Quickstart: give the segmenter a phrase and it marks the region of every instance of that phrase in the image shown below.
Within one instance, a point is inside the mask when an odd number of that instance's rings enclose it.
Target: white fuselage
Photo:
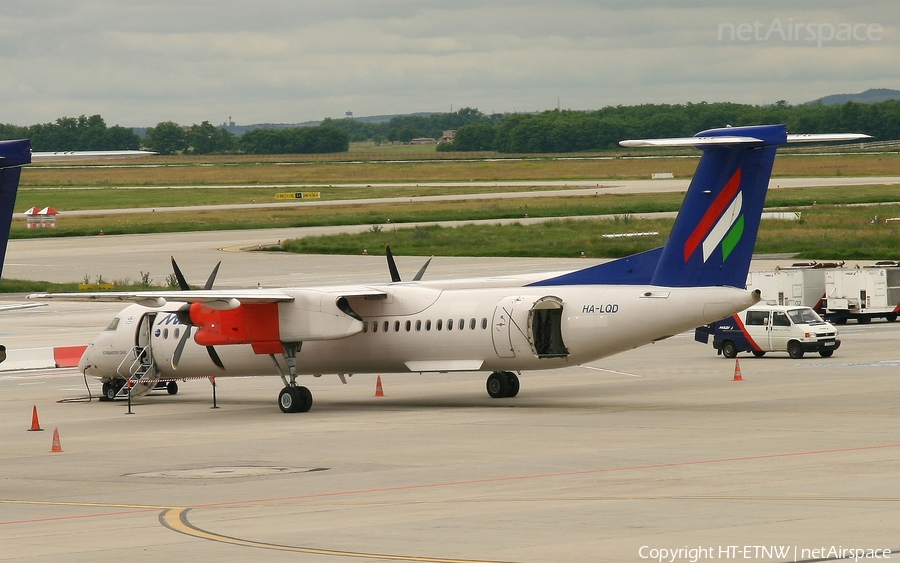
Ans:
[[[540,278],[519,277],[401,283],[366,286],[383,294],[380,298],[353,296],[346,300],[362,322],[349,316],[341,320],[348,335],[330,339],[304,340],[296,357],[297,374],[329,374],[522,370],[550,369],[582,364],[655,341],[723,318],[752,305],[757,299],[749,291],[728,287],[693,287],[677,288],[625,285],[588,285],[526,286]],[[158,377],[277,375],[288,370],[282,354],[256,353],[249,344],[215,346],[226,370],[215,368],[204,348],[190,339],[175,370],[171,362],[180,336],[187,327],[180,323],[173,312],[182,304],[171,302],[156,309],[133,304],[120,312],[115,328],[105,330],[90,344],[81,361],[80,369],[105,380],[128,377],[126,359],[135,347],[149,345]],[[292,334],[291,303],[278,303],[281,335]],[[311,288],[278,290],[286,294],[308,295]],[[312,288],[337,293],[340,288]]]

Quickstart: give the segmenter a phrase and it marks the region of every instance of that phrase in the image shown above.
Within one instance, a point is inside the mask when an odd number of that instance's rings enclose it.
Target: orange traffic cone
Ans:
[[[735,369],[733,379],[732,381],[743,381],[743,380],[739,363],[739,361],[736,357],[735,364]]]
[[[54,429],[52,444],[51,453],[62,452],[58,430],[58,428]]]
[[[375,397],[381,397],[385,396],[384,393],[381,379],[380,374],[377,378],[376,385]]]
[[[32,422],[31,427],[28,431],[43,431],[43,428],[40,427],[36,405],[33,408]]]

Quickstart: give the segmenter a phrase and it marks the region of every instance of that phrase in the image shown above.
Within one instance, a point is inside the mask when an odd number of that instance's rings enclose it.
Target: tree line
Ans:
[[[496,151],[502,153],[557,153],[600,150],[617,148],[621,139],[640,138],[687,137],[704,130],[716,127],[785,123],[791,133],[822,133],[859,132],[868,134],[880,140],[900,140],[900,99],[872,104],[848,103],[833,106],[813,105],[792,106],[783,101],[767,106],[759,106],[728,103],[703,103],[678,105],[658,104],[607,107],[596,111],[547,111],[536,114],[510,114],[499,120],[481,120],[459,128],[452,143],[438,146],[438,150],[481,151]]]
[[[445,130],[456,130],[454,142],[438,144],[438,151],[495,151],[501,153],[559,153],[615,149],[621,139],[637,138],[687,137],[703,130],[715,127],[784,123],[792,133],[862,132],[881,140],[900,140],[900,99],[871,104],[849,102],[836,106],[808,105],[792,106],[783,101],[765,106],[727,103],[648,104],[633,106],[612,106],[593,111],[552,110],[539,113],[485,114],[474,108],[463,108],[455,112],[398,116],[386,121],[372,122],[349,118],[324,120],[319,126],[282,129],[255,129],[239,137],[206,121],[186,127],[168,121],[149,128],[143,140],[130,129],[118,126],[107,127],[101,116],[58,118],[56,122],[22,127],[0,124],[0,139],[31,138],[34,150],[118,150],[142,148],[165,154],[200,154],[233,153],[264,154],[347,152],[351,141],[406,142],[419,137],[439,138]]]
[[[132,129],[119,126],[108,127],[100,115],[82,116],[76,118],[64,117],[58,119],[53,123],[38,124],[24,127],[0,123],[0,140],[21,139],[30,139],[34,150],[39,151],[104,150],[136,150],[140,148],[141,139]]]
[[[143,149],[165,154],[221,154],[238,152],[252,154],[277,154],[298,153],[303,154],[345,152],[349,149],[349,137],[346,132],[333,127],[325,126],[294,128],[277,130],[257,129],[238,137],[223,128],[215,126],[207,121],[186,128],[171,121],[163,122],[147,129],[143,139],[131,129],[119,126],[108,127],[100,115],[82,116],[76,118],[62,117],[53,122],[24,127],[0,123],[0,140],[19,139],[26,138],[31,140],[33,151],[105,150],[134,150]]]

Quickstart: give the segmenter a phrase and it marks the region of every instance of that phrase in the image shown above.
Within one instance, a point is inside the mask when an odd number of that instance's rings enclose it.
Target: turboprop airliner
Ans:
[[[498,399],[515,397],[520,389],[519,376],[524,372],[580,365],[725,318],[759,301],[759,291],[744,289],[777,147],[790,142],[856,140],[865,135],[788,135],[784,124],[707,130],[689,138],[622,141],[623,147],[694,146],[703,153],[666,246],[617,260],[570,272],[438,281],[402,281],[391,261],[392,282],[357,285],[234,290],[213,290],[215,269],[203,289],[192,291],[172,260],[182,290],[80,294],[40,294],[33,297],[131,302],[86,349],[78,368],[102,380],[104,395],[114,399],[127,387],[132,394],[148,392],[160,380],[210,376],[280,375],[284,385],[277,398],[282,412],[308,412],[314,400],[308,388],[297,383],[300,376],[336,374],[344,381],[347,374],[398,372],[487,372],[487,394]]]

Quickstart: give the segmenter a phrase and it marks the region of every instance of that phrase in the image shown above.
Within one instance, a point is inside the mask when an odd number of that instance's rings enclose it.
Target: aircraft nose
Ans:
[[[94,348],[94,344],[92,341],[87,347],[81,357],[79,361],[78,366],[79,371],[84,372],[91,367],[93,367],[92,356],[92,351]]]

